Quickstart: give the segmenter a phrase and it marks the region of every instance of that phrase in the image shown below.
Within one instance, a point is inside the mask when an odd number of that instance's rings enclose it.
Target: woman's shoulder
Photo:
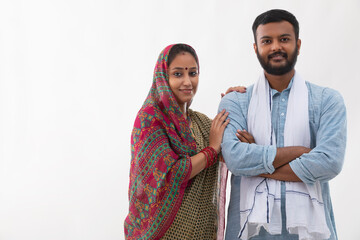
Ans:
[[[191,116],[195,116],[203,118],[208,118],[208,116],[203,113],[196,111],[192,109],[188,109],[190,117]]]
[[[188,109],[190,118],[193,119],[195,118],[200,120],[203,121],[211,121],[211,119],[206,115],[200,112],[192,110],[193,109]]]

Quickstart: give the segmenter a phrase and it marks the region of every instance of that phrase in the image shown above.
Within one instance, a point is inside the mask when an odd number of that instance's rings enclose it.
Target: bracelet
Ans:
[[[218,154],[217,154],[216,150],[212,147],[211,148],[210,146],[205,148],[200,151],[201,152],[205,155],[206,159],[206,164],[205,168],[207,168],[211,166],[215,163],[216,163]]]

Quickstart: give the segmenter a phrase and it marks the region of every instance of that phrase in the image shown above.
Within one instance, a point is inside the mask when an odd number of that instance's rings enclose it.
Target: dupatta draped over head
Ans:
[[[158,239],[162,237],[172,223],[181,204],[185,189],[188,184],[192,167],[190,157],[196,154],[196,143],[191,134],[189,124],[181,111],[169,85],[169,80],[167,72],[168,68],[167,63],[169,52],[174,45],[170,45],[163,50],[158,59],[154,72],[153,83],[149,93],[142,107],[138,113],[133,128],[131,142],[131,159],[129,193],[129,212],[125,220],[125,235],[127,239]]]

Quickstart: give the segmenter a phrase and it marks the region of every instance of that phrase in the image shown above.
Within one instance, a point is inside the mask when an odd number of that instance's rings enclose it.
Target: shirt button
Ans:
[[[282,102],[286,101],[284,100],[286,99],[282,98]]]
[[[284,113],[281,113],[281,116],[284,116]]]

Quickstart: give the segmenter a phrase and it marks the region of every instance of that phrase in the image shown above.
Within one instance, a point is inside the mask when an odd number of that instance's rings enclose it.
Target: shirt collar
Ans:
[[[294,75],[289,83],[287,88],[282,91],[284,92],[286,91],[289,92],[292,86],[294,78],[295,75]],[[269,86],[271,90],[272,95],[273,97],[276,93],[280,93],[275,89],[271,88],[270,84]]]

